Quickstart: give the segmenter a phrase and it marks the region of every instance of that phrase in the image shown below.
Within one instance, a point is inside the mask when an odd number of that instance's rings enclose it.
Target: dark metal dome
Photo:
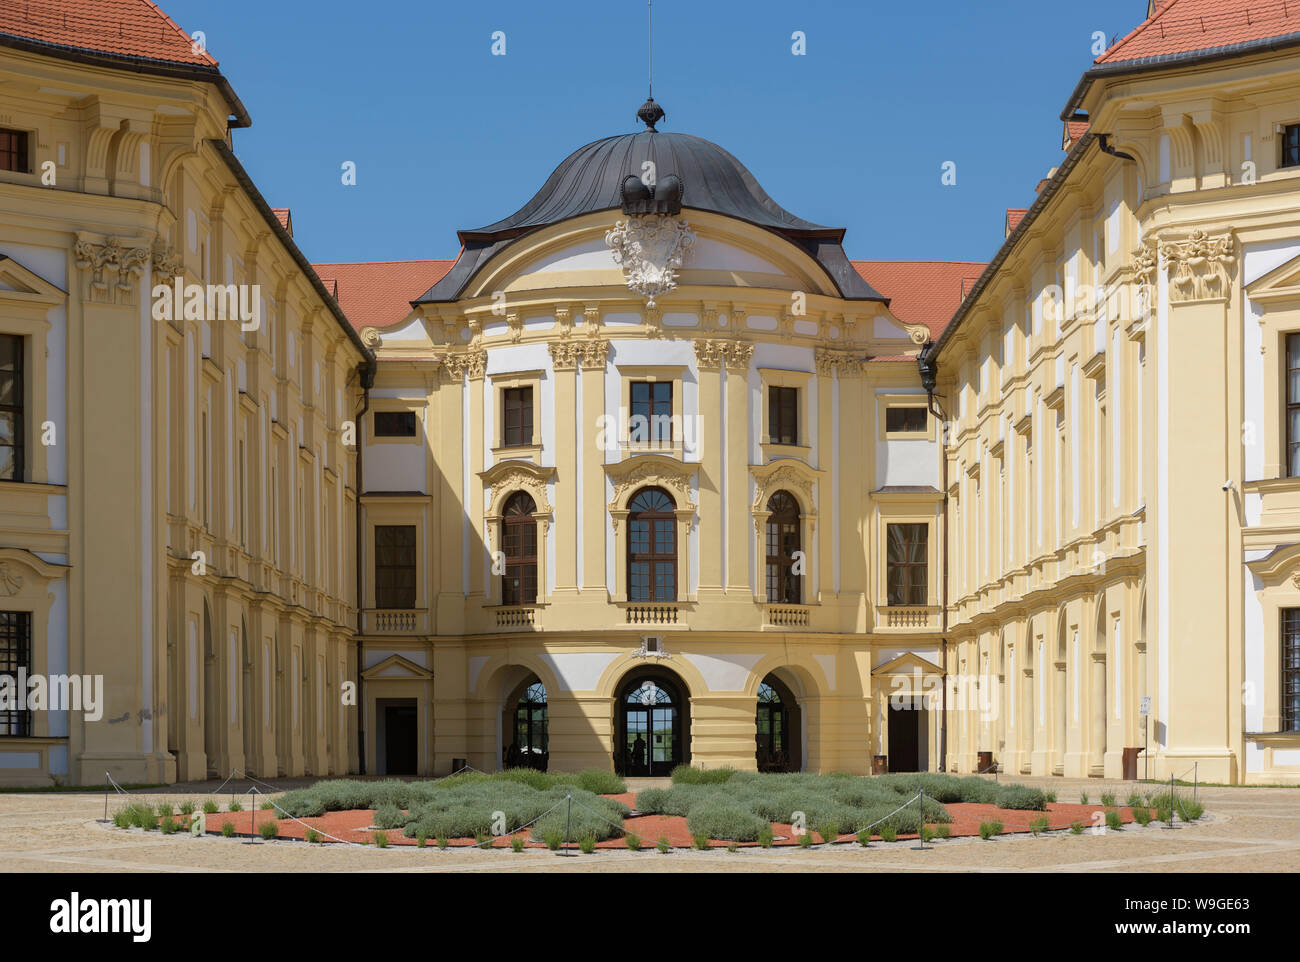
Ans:
[[[845,298],[886,301],[850,265],[842,249],[843,229],[823,226],[798,218],[773,201],[739,160],[716,144],[702,138],[685,134],[647,130],[605,138],[577,149],[558,166],[535,196],[514,215],[479,229],[458,232],[465,249],[450,273],[415,303],[453,301],[478,269],[508,242],[528,232],[586,214],[606,210],[638,211],[627,207],[622,188],[629,175],[642,176],[645,162],[653,162],[655,179],[677,178],[681,208],[706,211],[736,218],[777,233],[808,252],[820,262]]]

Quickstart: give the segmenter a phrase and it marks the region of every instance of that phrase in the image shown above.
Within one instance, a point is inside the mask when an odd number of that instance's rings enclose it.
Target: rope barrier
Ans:
[[[923,798],[924,792],[918,791],[917,795],[911,797],[900,807],[887,815],[868,825],[854,832],[836,836],[833,841],[838,842],[846,838],[855,837],[865,831],[878,825],[904,810],[919,798]],[[924,813],[922,810],[922,820]]]
[[[504,838],[522,831],[548,815],[563,804],[563,799],[549,809],[528,822],[521,825],[511,832],[500,835],[495,835],[488,839],[482,842],[477,841],[473,847],[491,847],[497,838]]]

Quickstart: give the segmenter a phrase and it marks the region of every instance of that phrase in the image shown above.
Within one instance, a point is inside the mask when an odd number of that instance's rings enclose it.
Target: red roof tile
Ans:
[[[291,214],[290,208],[272,208],[272,212],[288,234],[292,237],[293,233]]]
[[[456,262],[452,260],[416,260],[385,262],[334,263],[312,265],[319,277],[334,296],[354,327],[359,330],[364,327],[385,328],[397,324],[411,312],[410,301],[424,293],[446,274]]]
[[[891,299],[890,309],[899,319],[911,324],[923,324],[930,329],[932,338],[938,339],[966,294],[987,265],[980,262],[926,261],[851,261],[859,274],[880,293]]]
[[[218,62],[205,52],[195,52],[192,38],[150,0],[27,0],[5,0],[0,5],[0,32],[52,45],[151,60],[214,67]]]
[[[1024,218],[1028,211],[1027,207],[1022,209],[1008,209],[1006,213],[1006,219],[1004,227],[1005,232],[1004,236],[1009,237],[1012,232],[1016,229]]]
[[[1063,132],[1062,149],[1068,152],[1074,145],[1089,129],[1090,123],[1086,121],[1067,121]]]
[[[1097,59],[1098,64],[1125,62],[1195,52],[1272,38],[1300,32],[1300,3],[1295,0],[1171,0],[1157,8],[1151,16]]]

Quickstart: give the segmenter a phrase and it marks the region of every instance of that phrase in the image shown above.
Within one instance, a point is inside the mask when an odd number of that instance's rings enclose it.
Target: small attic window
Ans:
[[[398,437],[413,438],[417,433],[417,420],[415,412],[409,411],[376,411],[374,415],[375,437],[400,438]]]
[[[24,131],[0,128],[0,170],[22,173],[27,173],[31,171],[28,158],[28,133]]]

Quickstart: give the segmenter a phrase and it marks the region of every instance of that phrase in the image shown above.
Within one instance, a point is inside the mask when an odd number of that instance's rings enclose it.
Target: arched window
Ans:
[[[530,494],[520,491],[511,496],[505,505],[501,523],[501,537],[502,551],[505,557],[505,568],[502,578],[502,603],[508,605],[533,604],[537,597],[537,531],[534,517],[535,503]]]
[[[787,491],[779,491],[772,495],[767,504],[769,515],[766,525],[766,592],[768,603],[800,604],[802,600],[802,576],[796,569],[796,554],[801,551],[800,536],[800,513],[797,501]]]
[[[634,602],[668,602],[676,600],[677,582],[677,559],[675,502],[660,488],[647,488],[637,493],[629,505],[628,576],[628,600]]]

